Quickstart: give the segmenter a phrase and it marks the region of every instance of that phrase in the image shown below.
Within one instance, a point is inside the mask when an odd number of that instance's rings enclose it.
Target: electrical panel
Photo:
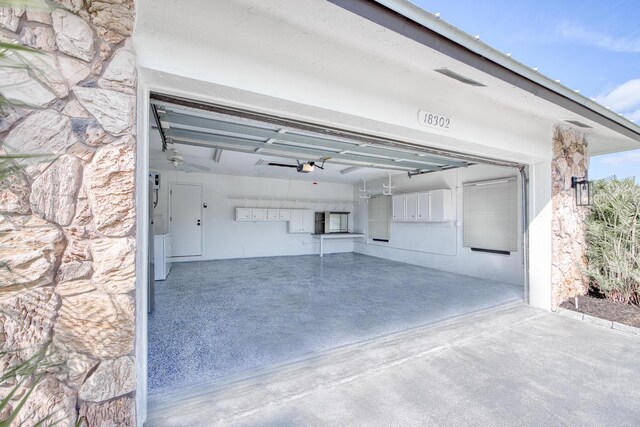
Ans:
[[[152,188],[156,190],[160,188],[160,174],[151,172],[149,174],[149,178]]]

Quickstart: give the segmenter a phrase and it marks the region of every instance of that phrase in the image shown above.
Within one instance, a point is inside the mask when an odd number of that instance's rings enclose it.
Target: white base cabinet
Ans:
[[[449,188],[425,192],[402,194],[392,196],[393,221],[400,222],[442,222],[451,221],[452,211],[452,192]]]

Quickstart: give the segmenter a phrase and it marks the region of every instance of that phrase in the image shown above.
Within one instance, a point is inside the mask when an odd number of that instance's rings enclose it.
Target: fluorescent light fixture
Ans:
[[[343,169],[340,172],[342,175],[354,172],[363,168],[364,167],[358,166],[354,166]]]
[[[441,68],[433,70],[442,74],[461,82],[472,86],[481,87],[487,86],[477,81],[470,78],[464,76],[448,69],[449,68]]]

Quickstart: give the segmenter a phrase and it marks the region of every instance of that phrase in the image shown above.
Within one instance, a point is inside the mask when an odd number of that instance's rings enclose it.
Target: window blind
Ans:
[[[375,196],[368,199],[368,222],[369,238],[371,239],[389,241],[390,239],[390,214],[391,198],[387,196]]]
[[[517,179],[513,177],[507,179],[463,184],[463,222],[464,246],[476,249],[503,251],[517,251],[518,237],[518,198]]]

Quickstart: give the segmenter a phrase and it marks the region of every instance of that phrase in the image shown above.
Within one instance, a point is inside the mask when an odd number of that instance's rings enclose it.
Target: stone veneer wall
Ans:
[[[575,192],[571,185],[572,176],[583,177],[588,169],[587,139],[580,131],[566,126],[556,125],[553,132],[552,189],[552,287],[551,304],[553,311],[563,302],[577,295],[584,295],[588,290],[588,279],[584,273],[587,265],[585,223],[588,213],[588,207],[576,206]]]
[[[48,158],[22,161],[22,171],[0,183],[0,259],[9,267],[0,269],[0,345],[15,352],[0,358],[2,372],[44,348],[55,366],[48,368],[20,416],[34,415],[25,425],[33,425],[34,420],[50,414],[64,426],[72,426],[81,415],[90,426],[135,425],[134,302],[135,274],[135,142],[136,62],[131,40],[134,18],[133,0],[65,0],[46,2],[50,9],[0,8],[0,38],[33,47],[44,54],[21,54],[33,68],[27,69],[0,67],[1,93],[19,107],[5,109],[0,118],[0,140],[8,154],[48,153]],[[0,398],[9,390],[0,387]]]

